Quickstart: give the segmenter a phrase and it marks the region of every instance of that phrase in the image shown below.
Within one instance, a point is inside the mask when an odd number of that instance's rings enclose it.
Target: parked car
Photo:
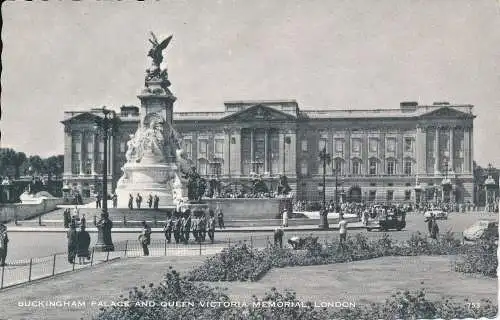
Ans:
[[[468,241],[476,241],[480,239],[486,239],[490,238],[498,240],[499,236],[498,228],[499,226],[498,221],[484,220],[478,220],[471,226],[464,231],[463,234],[464,239]]]
[[[391,229],[396,229],[398,232],[406,227],[406,214],[402,212],[397,212],[389,214],[378,216],[378,221],[371,222],[370,221],[366,228],[368,232],[374,229],[377,229],[381,231],[387,231]]]
[[[448,214],[446,211],[440,210],[430,210],[432,211],[427,211],[424,213],[424,217],[426,218],[430,218],[433,214],[436,219],[444,219],[444,220],[448,219]]]

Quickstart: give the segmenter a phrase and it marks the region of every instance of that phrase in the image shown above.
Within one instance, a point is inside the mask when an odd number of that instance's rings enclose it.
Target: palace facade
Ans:
[[[183,137],[184,149],[197,168],[200,174],[208,178],[217,178],[225,184],[248,184],[255,173],[261,175],[270,188],[275,188],[280,174],[285,174],[298,200],[321,200],[324,173],[327,200],[334,199],[336,189],[339,199],[357,201],[398,202],[405,201],[438,200],[464,202],[473,200],[473,105],[456,105],[445,102],[423,105],[413,102],[402,102],[398,108],[366,110],[317,110],[301,109],[295,100],[278,101],[239,101],[225,102],[223,112],[174,112],[174,126]],[[104,153],[102,138],[95,126],[96,119],[103,116],[99,108],[86,111],[67,111],[62,122],[65,128],[65,169],[64,178],[69,186],[80,191],[85,196],[92,195],[100,183]],[[123,106],[115,115],[119,122],[111,138],[108,150],[108,174],[111,193],[122,174],[121,168],[125,162],[126,143],[139,125],[139,107]],[[326,163],[326,171],[318,153],[325,148],[331,161]]]

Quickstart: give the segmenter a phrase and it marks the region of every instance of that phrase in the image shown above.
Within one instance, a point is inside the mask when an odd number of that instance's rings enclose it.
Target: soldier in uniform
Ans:
[[[171,243],[171,238],[174,225],[173,218],[172,220],[172,215],[169,213],[168,212],[167,219],[165,225],[163,229],[167,243]]]
[[[224,217],[222,209],[219,207],[217,210],[217,215],[219,227],[220,229],[224,229],[225,228],[224,225]]]
[[[173,226],[174,238],[177,245],[181,240],[181,236],[182,220],[177,211],[175,211],[174,214]]]
[[[142,224],[143,228],[140,236],[139,237],[139,241],[141,242],[143,249],[144,256],[149,256],[149,250],[148,246],[150,245],[151,237],[151,228],[147,225],[145,221],[142,221]]]
[[[214,213],[211,209],[210,211],[210,216],[208,220],[208,235],[212,243],[214,243],[214,239],[215,227],[216,222],[215,220]]]
[[[132,194],[129,194],[128,207],[128,208],[132,210],[133,208],[133,203],[134,199]]]
[[[206,233],[207,235],[206,226],[207,222],[206,220],[206,216],[205,212],[203,212],[199,220],[199,225],[200,235],[201,241],[205,241],[206,239]]]
[[[191,228],[191,212],[188,208],[185,213],[184,227],[183,232],[184,230],[184,243],[187,244],[189,240],[190,236]]]
[[[151,208],[152,208],[153,202],[153,198],[152,194],[149,194],[148,201],[148,207]]]
[[[191,230],[195,239],[196,242],[200,242],[201,241],[200,237],[199,222],[199,218],[197,214],[195,212],[195,214],[191,221]]]

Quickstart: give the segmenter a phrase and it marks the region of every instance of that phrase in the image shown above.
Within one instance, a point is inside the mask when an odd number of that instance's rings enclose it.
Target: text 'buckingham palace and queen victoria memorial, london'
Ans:
[[[184,192],[182,177],[183,166],[195,166],[200,177],[217,180],[223,186],[234,190],[249,183],[258,175],[271,191],[276,190],[282,176],[286,176],[295,200],[322,200],[322,178],[325,173],[326,199],[333,199],[336,188],[341,201],[409,202],[432,201],[473,202],[473,106],[439,102],[428,105],[420,105],[416,102],[401,102],[399,107],[359,110],[318,109],[301,108],[296,100],[226,101],[219,111],[195,112],[173,112],[173,106],[176,99],[169,89],[170,84],[166,70],[160,68],[162,53],[171,37],[159,44],[153,35],[153,47],[148,54],[153,60],[152,68],[146,71],[145,87],[138,96],[142,106],[124,106],[114,113],[116,127],[109,139],[107,174],[109,179],[108,192],[118,194],[120,206],[126,206],[129,194],[135,194],[142,189],[160,196],[160,206],[170,204]],[[65,130],[64,179],[70,188],[89,198],[101,189],[98,185],[103,173],[104,145],[95,123],[103,116],[101,107],[82,111],[66,111],[63,122]],[[325,169],[318,155],[324,148],[331,158]],[[211,111],[217,106],[207,106]]]

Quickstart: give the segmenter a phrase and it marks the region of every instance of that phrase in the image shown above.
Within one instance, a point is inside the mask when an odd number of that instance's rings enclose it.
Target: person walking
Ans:
[[[151,209],[153,205],[153,198],[152,194],[149,194],[148,199],[148,207]]]
[[[112,197],[112,202],[113,208],[117,208],[117,196],[115,192]]]
[[[85,263],[85,259],[90,259],[90,255],[89,248],[91,240],[90,237],[89,233],[85,230],[85,224],[81,223],[80,230],[77,234],[77,255],[79,259],[79,264],[83,264]]]
[[[283,227],[276,227],[274,230],[274,244],[275,246],[279,246],[280,248],[284,247],[282,246],[283,240],[284,231]]]
[[[175,211],[174,218],[173,226],[174,230],[174,235],[175,243],[178,244],[182,241],[181,233],[182,229],[183,222],[181,217],[179,213]]]
[[[63,213],[64,224],[64,228],[69,228],[69,226],[71,219],[70,209],[68,208],[66,208]]]
[[[5,264],[7,253],[8,243],[9,241],[7,233],[7,228],[4,224],[0,224],[0,266],[5,266]]]
[[[208,218],[208,235],[211,241],[211,243],[214,243],[215,225],[216,223],[214,213],[211,209],[209,220]]]
[[[136,197],[136,205],[139,210],[141,207],[142,200],[142,196],[138,193]]]
[[[196,242],[201,242],[200,232],[199,225],[199,216],[196,214],[195,214],[191,222],[191,228],[193,236]]]
[[[96,198],[96,209],[101,208],[101,197],[100,193],[97,193]]]
[[[219,207],[217,210],[217,214],[218,224],[220,229],[225,229],[224,222],[224,215],[222,209]]]
[[[339,230],[340,240],[340,244],[343,248],[344,243],[345,244],[347,236],[347,222],[344,218],[343,214],[340,214],[339,219]]]
[[[67,233],[68,245],[68,262],[72,264],[75,262],[75,258],[77,251],[78,241],[76,227],[76,223],[73,221],[70,226],[70,228]]]
[[[143,226],[141,233],[139,237],[139,241],[141,242],[144,256],[149,256],[149,251],[148,246],[150,245],[151,237],[151,228],[146,223],[143,219],[142,224],[142,228]]]
[[[168,213],[167,215],[167,219],[164,227],[163,230],[167,243],[171,243],[171,238],[174,225],[171,213]]]
[[[288,213],[287,209],[284,209],[282,216],[282,226],[284,227],[288,227]]]
[[[133,208],[133,203],[134,199],[132,194],[129,194],[128,207],[131,211]]]
[[[73,216],[72,216],[70,224],[75,224],[76,226],[76,224],[80,219],[79,214],[79,210],[77,205],[75,205],[75,207],[73,211]]]
[[[154,209],[158,209],[159,207],[159,199],[158,195],[155,195],[154,198],[153,203],[154,201],[154,206],[153,204]]]
[[[199,229],[201,241],[205,241],[206,240],[207,230],[206,226],[207,224],[207,220],[205,212],[203,212],[199,220]]]
[[[85,214],[83,214],[81,219],[80,222],[80,226],[82,226],[86,227],[86,221]]]

